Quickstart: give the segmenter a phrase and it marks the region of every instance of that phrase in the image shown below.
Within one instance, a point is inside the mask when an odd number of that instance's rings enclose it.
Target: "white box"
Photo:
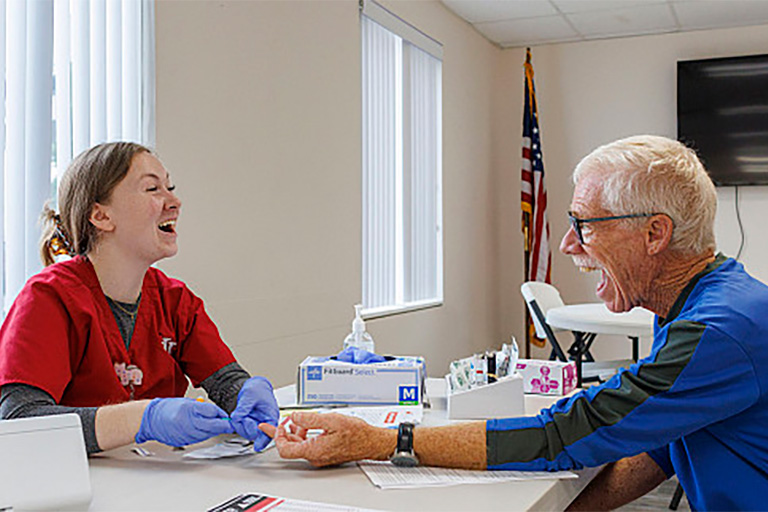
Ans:
[[[449,419],[488,419],[521,416],[525,414],[523,386],[523,380],[521,376],[514,374],[489,384],[476,387],[468,390],[451,392],[450,375],[446,375],[447,397],[447,413]]]
[[[523,388],[525,393],[549,395],[565,395],[576,389],[577,379],[575,361],[564,362],[552,360],[519,359],[516,366],[516,370],[523,378]]]
[[[327,356],[308,356],[299,366],[297,386],[297,400],[299,404],[334,404],[417,405],[422,403],[426,373],[425,361],[422,357],[398,356],[384,362],[369,364],[355,364],[338,361]]]
[[[0,421],[0,510],[81,510],[86,509],[91,499],[91,489],[88,463],[80,419],[76,414],[35,417]]]

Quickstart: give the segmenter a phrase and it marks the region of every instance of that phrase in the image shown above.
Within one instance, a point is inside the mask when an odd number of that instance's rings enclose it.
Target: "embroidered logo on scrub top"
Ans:
[[[134,385],[141,385],[143,378],[143,372],[135,365],[127,365],[124,363],[114,363],[114,368],[117,376],[123,386]]]
[[[162,337],[161,340],[162,346],[163,344],[164,349],[169,355],[172,354],[173,348],[178,344],[170,337]]]

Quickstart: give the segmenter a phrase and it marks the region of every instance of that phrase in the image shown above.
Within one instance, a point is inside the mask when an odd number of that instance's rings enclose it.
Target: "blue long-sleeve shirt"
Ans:
[[[719,254],[715,261],[689,283],[677,299],[666,318],[657,318],[651,354],[601,385],[589,388],[559,402],[534,417],[491,420],[487,424],[487,461],[489,469],[546,470],[577,469],[586,466],[596,466],[646,451],[669,476],[676,472],[693,509],[708,510],[764,509],[768,490],[768,287],[747,274],[740,263]]]

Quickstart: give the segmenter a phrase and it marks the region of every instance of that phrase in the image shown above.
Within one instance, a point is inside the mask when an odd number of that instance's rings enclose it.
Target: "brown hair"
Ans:
[[[40,244],[40,256],[45,266],[52,264],[58,238],[66,245],[71,255],[85,255],[93,249],[98,239],[98,229],[89,221],[95,203],[106,204],[109,200],[113,190],[125,177],[136,154],[144,152],[154,154],[151,150],[140,144],[129,142],[112,142],[98,145],[85,151],[72,161],[59,183],[58,199],[59,217],[46,203],[41,214],[42,234]]]

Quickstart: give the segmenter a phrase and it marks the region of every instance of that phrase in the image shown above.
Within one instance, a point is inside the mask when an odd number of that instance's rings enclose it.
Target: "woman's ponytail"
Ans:
[[[71,258],[73,255],[66,231],[62,225],[60,217],[50,206],[49,202],[46,202],[40,217],[40,222],[42,230],[41,240],[39,244],[40,256],[44,266],[50,265],[56,262],[63,261]]]

